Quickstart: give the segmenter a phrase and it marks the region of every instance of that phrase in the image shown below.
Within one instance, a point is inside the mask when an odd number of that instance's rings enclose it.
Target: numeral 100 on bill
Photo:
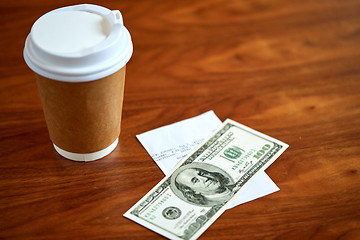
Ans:
[[[263,146],[261,150],[257,151],[257,152],[253,157],[257,159],[261,159],[259,158],[264,155],[265,152],[271,148],[272,147],[268,144],[267,144]]]

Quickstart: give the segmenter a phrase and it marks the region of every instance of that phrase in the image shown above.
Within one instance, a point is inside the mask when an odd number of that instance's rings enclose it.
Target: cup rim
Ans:
[[[94,161],[102,158],[108,155],[115,149],[118,144],[119,137],[113,143],[104,149],[101,150],[96,152],[90,153],[75,153],[64,150],[54,144],[53,145],[56,151],[57,152],[62,156],[66,158],[74,161],[87,162]]]

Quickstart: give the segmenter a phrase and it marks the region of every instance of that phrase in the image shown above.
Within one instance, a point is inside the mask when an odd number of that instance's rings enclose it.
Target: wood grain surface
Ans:
[[[360,44],[360,0],[268,0],[211,0],[201,1],[185,0],[171,1],[159,0],[149,1],[111,0],[90,2],[121,11],[134,42],[134,54],[127,67],[121,134],[119,145],[111,155],[92,163],[79,163],[64,159],[55,152],[49,138],[34,76],[23,60],[22,53],[26,37],[36,19],[45,13],[59,7],[81,3],[77,1],[18,0],[14,1],[1,0],[0,8],[0,239],[163,239],[163,237],[123,217],[124,213],[165,176],[162,173],[134,135],[213,110],[221,120],[229,118],[290,144],[289,149],[266,171],[281,190],[273,194],[228,210],[202,235],[199,239],[275,239],[280,240],[299,239],[360,239]]]

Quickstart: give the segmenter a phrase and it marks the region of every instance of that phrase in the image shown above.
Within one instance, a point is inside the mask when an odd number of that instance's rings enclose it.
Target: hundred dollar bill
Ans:
[[[188,155],[161,181],[130,209],[126,212],[124,216],[170,239],[187,240],[197,239],[227,208],[227,206],[244,188],[258,173],[263,171],[285,151],[288,145],[284,143],[229,119],[210,137],[206,140],[196,149]]]

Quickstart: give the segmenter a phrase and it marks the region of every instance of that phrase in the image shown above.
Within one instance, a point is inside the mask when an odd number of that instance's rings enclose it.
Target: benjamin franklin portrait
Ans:
[[[234,181],[225,171],[211,164],[201,163],[196,162],[178,168],[171,176],[171,184],[170,186],[174,193],[181,199],[192,204],[202,206],[212,206],[224,203],[230,199],[233,195],[232,190],[234,186]]]

